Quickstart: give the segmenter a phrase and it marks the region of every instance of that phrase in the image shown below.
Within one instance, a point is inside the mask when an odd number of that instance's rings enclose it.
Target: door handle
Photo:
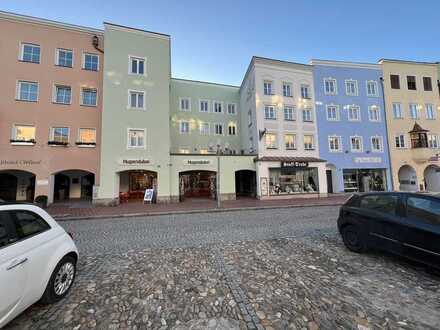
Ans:
[[[23,264],[28,261],[28,258],[24,258],[24,259],[13,261],[6,269],[6,270],[10,270],[22,264]]]

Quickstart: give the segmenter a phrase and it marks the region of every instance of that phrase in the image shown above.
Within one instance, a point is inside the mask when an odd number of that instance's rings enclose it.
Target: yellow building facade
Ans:
[[[387,121],[388,138],[390,150],[391,167],[394,190],[407,191],[440,191],[440,121],[439,117],[440,103],[438,79],[438,64],[383,59],[379,62],[382,66],[383,74],[383,83]]]

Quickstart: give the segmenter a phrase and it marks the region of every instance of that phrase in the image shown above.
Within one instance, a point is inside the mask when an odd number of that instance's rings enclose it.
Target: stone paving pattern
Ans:
[[[421,329],[440,329],[440,278],[419,266],[394,257],[373,252],[361,255],[351,253],[344,248],[335,226],[337,208],[333,207],[308,208],[230,212],[231,213],[180,215],[142,218],[63,222],[64,226],[80,238],[78,243],[82,256],[75,285],[66,299],[52,306],[34,305],[5,328],[10,329],[173,329],[179,330],[224,329]],[[132,235],[136,236],[131,245],[125,243]]]

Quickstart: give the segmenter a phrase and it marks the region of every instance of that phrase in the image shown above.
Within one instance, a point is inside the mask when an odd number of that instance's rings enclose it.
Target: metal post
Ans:
[[[221,206],[220,193],[220,148],[217,148],[217,167],[216,182],[216,186],[217,204],[217,208],[220,208]]]

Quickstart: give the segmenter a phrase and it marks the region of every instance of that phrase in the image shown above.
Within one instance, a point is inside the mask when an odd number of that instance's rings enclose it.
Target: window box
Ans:
[[[56,141],[48,141],[48,145],[53,146],[68,146],[69,144],[68,142]]]
[[[34,139],[24,140],[10,139],[10,143],[14,145],[34,145],[36,144],[36,140]]]

